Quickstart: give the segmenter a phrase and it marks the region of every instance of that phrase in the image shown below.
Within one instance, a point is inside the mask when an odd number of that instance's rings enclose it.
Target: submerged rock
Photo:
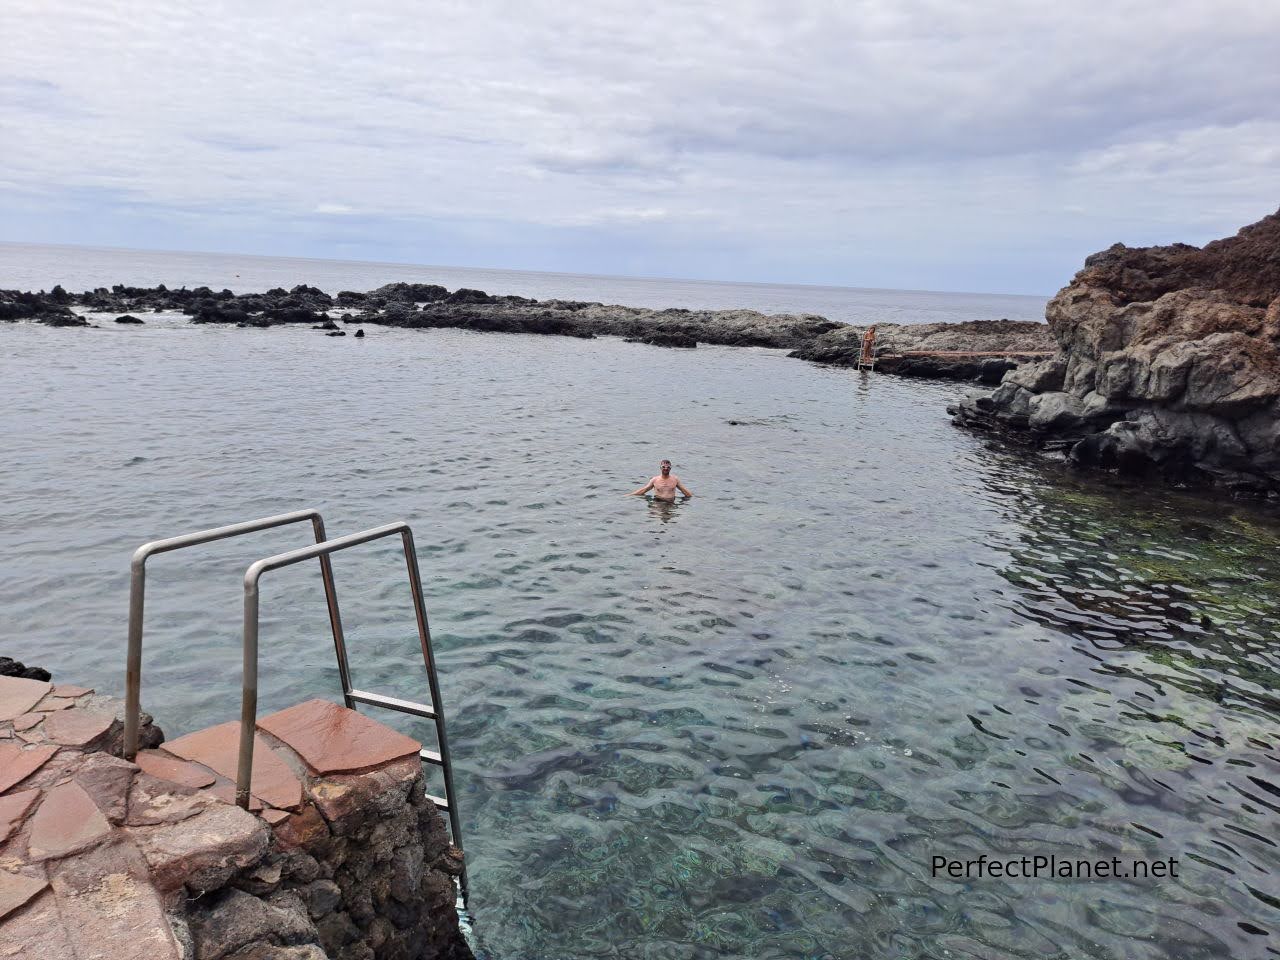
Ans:
[[[694,337],[679,333],[662,333],[644,337],[627,337],[625,342],[640,343],[656,346],[672,348],[696,348],[698,342]]]
[[[1280,494],[1280,216],[1280,212],[1202,249],[1186,245],[1131,249],[1119,244],[1088,258],[1082,271],[1050,301],[1045,313],[1059,350],[1054,358],[1009,372],[994,393],[972,395],[951,409],[958,424],[997,431],[1037,447],[1062,451],[1077,465],[1160,476],[1178,482],[1207,483],[1255,493]]]

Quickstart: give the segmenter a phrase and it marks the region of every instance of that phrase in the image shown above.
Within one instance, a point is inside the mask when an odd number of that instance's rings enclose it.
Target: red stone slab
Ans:
[[[13,722],[13,729],[19,732],[29,730],[43,721],[46,718],[44,713],[28,713],[16,718]]]
[[[257,725],[288,745],[319,775],[366,771],[419,753],[420,746],[418,742],[354,711],[324,700],[315,699],[261,718]]]
[[[4,842],[9,836],[41,793],[40,789],[29,789],[8,794],[0,798],[0,843]]]
[[[0,744],[0,794],[4,792],[36,771],[58,752],[58,748],[49,746],[24,749],[17,744]]]
[[[66,856],[94,845],[110,835],[113,829],[87,792],[77,784],[73,782],[56,785],[47,790],[41,803],[30,820],[28,838],[28,855],[34,861]]]
[[[240,725],[238,721],[232,721],[164,743],[168,752],[201,764],[234,782],[238,764]],[[271,806],[283,809],[294,809],[302,803],[302,785],[287,764],[273,751],[262,737],[256,734],[250,788],[252,794]]]
[[[293,815],[286,811],[273,809],[265,809],[259,815],[269,824],[274,825],[279,824]]]
[[[108,733],[116,721],[113,714],[88,710],[76,710],[68,712],[52,714],[47,717],[42,730],[51,741],[58,744],[82,749],[88,747]]]
[[[4,917],[25,904],[47,887],[48,883],[44,880],[0,870],[0,918]]]
[[[215,782],[215,775],[201,765],[177,758],[159,750],[144,750],[137,753],[136,762],[141,769],[152,776],[187,787],[198,788],[209,786]]]
[[[9,721],[28,712],[48,694],[53,686],[47,682],[11,677],[0,677],[0,722]]]
[[[94,692],[94,689],[62,684],[57,684],[54,688],[53,692],[57,697],[77,698]]]

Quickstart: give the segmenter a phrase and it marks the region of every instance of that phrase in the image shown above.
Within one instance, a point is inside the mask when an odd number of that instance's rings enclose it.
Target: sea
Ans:
[[[621,341],[367,327],[363,340],[284,326],[258,330],[191,325],[179,314],[143,314],[144,325],[78,329],[0,324],[0,652],[107,693],[123,690],[130,554],[147,540],[303,508],[318,508],[333,536],[403,519],[414,529],[452,750],[478,955],[505,960],[565,958],[1265,958],[1280,952],[1280,519],[1266,505],[1076,473],[952,426],[944,409],[969,386],[810,365],[775,350],[706,346],[678,351]],[[201,283],[241,291],[308,283],[332,293],[406,279],[544,298],[815,313],[850,322],[1040,318],[1043,298],[597,277],[399,265],[0,244],[0,289]],[[148,579],[142,701],[170,737],[239,715],[242,577],[251,561],[306,544],[308,530],[285,528],[152,559]],[[337,555],[334,563],[355,684],[399,697],[428,698],[402,556],[389,541]],[[317,569],[307,564],[268,573],[261,589],[260,713],[341,692]],[[949,863],[1036,860],[1119,864],[1120,877],[954,875]],[[669,505],[630,496],[664,457],[695,497]],[[432,744],[429,726],[381,712],[379,718]]]

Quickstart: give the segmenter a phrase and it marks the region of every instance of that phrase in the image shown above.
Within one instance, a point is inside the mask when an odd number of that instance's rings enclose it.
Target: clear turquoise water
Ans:
[[[950,425],[942,410],[958,387],[824,369],[761,350],[668,351],[624,342],[371,329],[364,342],[301,331],[193,328],[161,319],[142,328],[85,330],[0,326],[5,468],[0,478],[0,651],[50,667],[61,678],[117,691],[122,683],[129,553],[144,539],[304,506],[321,508],[334,535],[399,518],[414,524],[443,678],[480,938],[493,957],[936,957],[1273,957],[1280,949],[1280,596],[1280,522],[1260,508],[1087,481],[995,451]],[[239,579],[248,561],[306,541],[301,529],[156,559],[149,586],[144,700],[171,736],[233,716],[238,708]],[[393,548],[376,548],[335,561],[358,684],[423,698],[407,593]],[[292,567],[264,584],[263,711],[338,690],[316,571]],[[933,879],[932,855],[1177,857],[1177,880],[1027,881]],[[624,497],[665,455],[698,496],[671,508]]]

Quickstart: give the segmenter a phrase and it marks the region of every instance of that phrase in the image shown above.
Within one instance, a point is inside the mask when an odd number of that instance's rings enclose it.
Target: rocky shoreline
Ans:
[[[1084,268],[1046,307],[1048,324],[1003,320],[876,326],[876,369],[882,373],[981,382],[997,389],[972,393],[949,409],[955,423],[1087,468],[1154,477],[1177,484],[1221,487],[1233,492],[1280,497],[1280,219],[1280,212],[1200,249],[1186,244],[1146,248],[1113,247],[1087,258]],[[258,327],[307,324],[329,336],[346,336],[345,326],[377,325],[417,329],[446,328],[587,338],[614,336],[661,347],[694,348],[700,343],[789,350],[789,356],[825,365],[856,366],[865,328],[810,314],[767,315],[753,310],[652,309],[567,300],[538,300],[418,283],[391,283],[372,291],[329,294],[309,285],[238,295],[229,290],[114,287],[73,294],[58,286],[46,293],[0,290],[0,319],[60,326],[94,326],[84,314],[113,316],[117,324],[141,324],[147,312],[181,312],[193,322]]]
[[[391,283],[369,292],[342,291],[333,296],[309,285],[238,295],[229,290],[144,288],[121,285],[73,294],[58,286],[49,292],[0,291],[0,321],[25,321],[57,326],[93,326],[84,312],[114,317],[115,324],[140,324],[149,312],[182,312],[194,323],[228,324],[243,327],[307,325],[337,336],[346,333],[338,324],[422,329],[455,328],[486,332],[517,333],[578,337],[615,336],[634,342],[673,348],[695,348],[698,343],[787,349],[797,358],[839,366],[856,365],[863,329],[811,314],[770,315],[751,310],[650,309],[589,302],[499,296],[465,288],[452,291],[434,284]],[[892,354],[904,351],[965,351],[982,353],[1054,349],[1047,326],[1036,322],[997,320],[954,324],[878,325],[878,354]],[[915,361],[881,368],[904,375],[991,381],[993,364],[946,361],[932,364]],[[1017,363],[1007,361],[999,366],[999,375]]]
[[[1058,349],[1054,357],[1010,371],[993,393],[974,393],[950,409],[956,422],[1062,458],[1078,466],[1274,498],[1280,496],[1280,212],[1200,249],[1186,244],[1132,249],[1119,244],[1088,258],[1081,272],[1049,302],[1045,315]]]

